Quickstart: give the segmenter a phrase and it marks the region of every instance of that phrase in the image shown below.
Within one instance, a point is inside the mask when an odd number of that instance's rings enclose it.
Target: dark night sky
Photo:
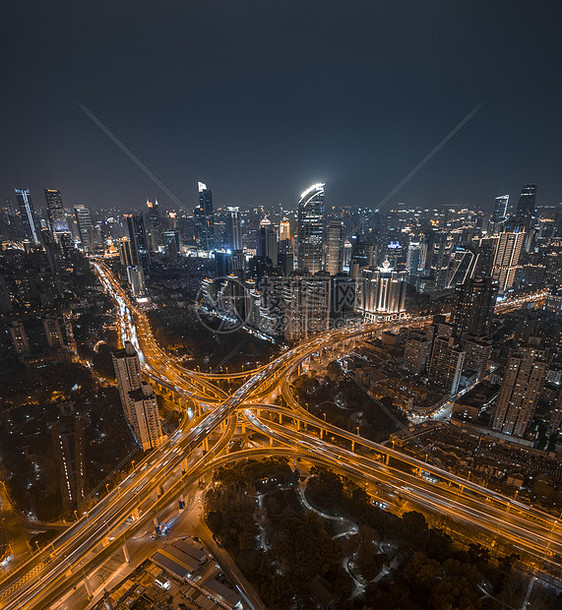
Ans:
[[[0,196],[10,196],[14,186],[30,186],[36,202],[42,204],[44,186],[61,188],[65,203],[134,208],[155,195],[165,206],[172,202],[79,110],[77,99],[90,109],[189,209],[195,204],[197,179],[211,186],[217,204],[293,203],[301,190],[316,180],[327,181],[327,202],[377,204],[475,105],[484,100],[485,106],[393,200],[419,204],[470,203],[487,205],[493,196],[507,192],[516,197],[523,181],[538,183],[540,204],[562,201],[562,79],[561,2],[515,0],[382,2],[374,0],[218,0],[55,2],[17,0],[5,5],[0,34],[2,66]]]

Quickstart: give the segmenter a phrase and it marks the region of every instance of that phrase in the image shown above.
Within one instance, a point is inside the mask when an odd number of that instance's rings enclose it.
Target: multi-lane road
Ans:
[[[281,390],[287,378],[303,362],[337,346],[396,324],[392,322],[326,331],[282,353],[278,358],[254,371],[231,375],[199,374],[180,367],[165,354],[154,340],[145,314],[135,307],[112,274],[102,262],[93,262],[94,268],[103,286],[116,299],[121,337],[132,341],[138,351],[145,373],[175,394],[184,408],[184,416],[176,432],[138,464],[130,475],[51,544],[35,554],[0,582],[0,608],[46,608],[83,580],[88,588],[88,576],[119,548],[123,541],[158,517],[158,512],[215,463],[238,459],[249,452],[228,454],[229,442],[235,432],[238,411],[244,414],[248,423],[279,443],[331,464],[335,468],[379,485],[422,507],[450,516],[519,546],[531,556],[555,561],[562,552],[560,525],[552,517],[444,472],[395,452],[391,456],[396,460],[408,461],[411,472],[393,466],[383,457],[391,455],[392,450],[315,420],[298,408],[290,410],[264,404],[270,395]],[[229,396],[213,382],[222,379],[245,381]],[[348,449],[328,440],[327,434],[350,444]],[[400,325],[424,323],[424,318],[400,321]],[[519,302],[502,304],[503,309],[521,306]],[[271,419],[284,413],[286,424]],[[259,448],[253,451],[262,456],[265,448]],[[537,300],[541,296],[533,295],[527,300]],[[279,446],[264,451],[278,452]],[[202,452],[203,443],[209,451]],[[163,492],[165,482],[170,487]]]

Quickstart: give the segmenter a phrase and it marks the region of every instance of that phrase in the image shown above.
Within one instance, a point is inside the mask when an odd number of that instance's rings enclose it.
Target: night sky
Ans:
[[[157,197],[163,205],[177,207],[79,108],[82,102],[190,209],[196,204],[198,179],[212,188],[216,204],[294,204],[300,191],[314,181],[326,181],[328,204],[377,204],[455,125],[483,100],[486,105],[391,201],[417,204],[468,203],[487,206],[495,195],[509,193],[515,199],[524,181],[539,184],[538,203],[549,204],[562,200],[562,69],[561,2],[505,0],[380,2],[376,0],[251,0],[49,2],[20,0],[4,4],[0,38],[2,64],[0,197],[11,196],[14,186],[29,186],[37,203],[43,205],[43,187],[61,188],[67,206],[78,202],[97,207],[116,205],[125,210],[141,206],[147,197]]]

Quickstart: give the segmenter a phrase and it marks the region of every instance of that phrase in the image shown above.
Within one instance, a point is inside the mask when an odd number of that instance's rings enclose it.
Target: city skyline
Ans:
[[[78,107],[78,99],[187,207],[194,205],[193,183],[208,180],[218,202],[239,206],[294,202],[305,185],[321,181],[330,184],[331,200],[343,204],[376,205],[474,106],[486,102],[477,114],[393,200],[418,205],[438,205],[452,201],[484,206],[501,193],[515,193],[525,181],[541,184],[539,203],[557,203],[561,189],[555,163],[562,139],[557,118],[562,92],[550,76],[558,71],[560,44],[555,27],[561,9],[556,3],[544,3],[530,11],[525,3],[453,5],[437,3],[422,8],[411,2],[400,8],[376,8],[364,1],[344,13],[336,2],[302,2],[298,8],[250,3],[245,11],[233,11],[224,2],[217,7],[169,2],[156,21],[150,9],[137,7],[135,12],[103,3],[87,9],[83,19],[71,9],[52,16],[35,2],[9,6],[4,33],[7,90],[31,90],[29,100],[16,95],[3,96],[4,142],[9,152],[0,171],[0,184],[4,198],[20,183],[37,193],[45,187],[61,188],[67,200],[96,208],[113,206],[128,209],[151,193],[167,208],[171,202]],[[29,44],[22,48],[13,24],[25,19]],[[106,42],[96,39],[102,22]],[[30,109],[40,99],[40,113]],[[520,44],[519,32],[525,32],[525,44]],[[67,34],[74,44],[70,55]],[[479,43],[471,37],[476,29]]]

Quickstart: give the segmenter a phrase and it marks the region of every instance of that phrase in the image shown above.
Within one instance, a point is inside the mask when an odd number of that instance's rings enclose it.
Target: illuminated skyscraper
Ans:
[[[79,204],[74,207],[74,212],[81,244],[82,248],[85,252],[93,252],[95,248],[94,231],[91,217],[90,210],[82,204]]]
[[[343,266],[343,224],[341,220],[336,219],[329,221],[326,231],[325,270],[331,275],[335,275],[341,271]]]
[[[441,388],[449,394],[455,394],[458,390],[465,359],[465,352],[457,345],[454,337],[436,336],[434,342],[429,369],[428,378],[429,382]]]
[[[35,216],[33,202],[29,189],[20,189],[16,188],[15,192],[19,210],[19,214],[26,237],[35,243],[39,243],[39,234],[37,222]]]
[[[322,269],[324,218],[324,183],[316,183],[302,193],[298,203],[298,234],[297,269],[313,274]]]
[[[133,264],[136,266],[142,266],[146,272],[150,272],[150,255],[147,234],[144,221],[142,214],[125,214],[125,218],[127,223],[128,233],[132,252]]]
[[[271,262],[272,266],[276,267],[278,264],[278,249],[277,234],[274,225],[266,218],[260,223],[260,227],[257,245],[257,252],[258,256],[269,258]]]
[[[128,398],[129,392],[140,388],[142,381],[141,371],[139,358],[133,344],[127,341],[124,345],[123,349],[113,352],[112,357],[113,363],[123,410],[126,417],[130,423],[131,417]]]
[[[226,247],[233,251],[242,249],[242,236],[240,214],[238,207],[227,207],[225,227],[225,242]]]
[[[118,242],[118,247],[120,260],[121,264],[125,267],[134,266],[133,254],[130,239],[126,237],[122,237]]]
[[[364,315],[366,321],[373,321],[382,316],[395,315],[405,312],[406,280],[406,272],[398,272],[391,268],[388,261],[384,261],[382,266],[377,269],[363,269],[358,280],[358,289],[356,310]]]
[[[279,241],[287,240],[291,240],[291,231],[290,222],[288,218],[284,218],[280,221],[279,230]]]
[[[158,412],[158,406],[156,397],[150,384],[142,383],[139,389],[133,390],[128,393],[129,406],[131,415],[131,424],[138,442],[141,447],[144,451],[154,448],[161,444],[165,438],[162,433],[161,424]]]
[[[494,202],[494,206],[491,218],[491,222],[496,226],[505,221],[507,217],[507,209],[509,201],[509,195],[503,195],[495,198]]]
[[[513,285],[521,251],[525,238],[525,233],[516,228],[503,231],[500,235],[496,249],[492,270],[493,276],[498,281],[500,293],[503,293],[511,288]]]
[[[509,359],[504,379],[499,395],[493,423],[493,429],[510,435],[522,437],[534,413],[539,396],[541,392],[548,367],[544,351],[532,346],[528,346],[517,349],[513,352]]]
[[[214,214],[212,194],[211,190],[207,188],[207,185],[198,181],[199,203],[194,211],[195,231],[195,235],[198,246],[205,250],[211,250],[217,246],[215,237],[214,222]]]
[[[517,217],[525,221],[525,228],[529,227],[531,220],[535,215],[536,203],[536,194],[537,188],[535,184],[525,184],[522,189],[518,202],[516,214]]]
[[[489,334],[497,295],[497,287],[495,283],[490,279],[469,279],[463,284],[455,288],[455,302],[451,317],[451,322],[457,329],[458,335],[469,334],[481,337]]]
[[[68,233],[69,229],[63,204],[60,190],[56,189],[44,189],[45,198],[46,200],[49,223],[52,235],[58,241],[59,234],[64,233]]]

